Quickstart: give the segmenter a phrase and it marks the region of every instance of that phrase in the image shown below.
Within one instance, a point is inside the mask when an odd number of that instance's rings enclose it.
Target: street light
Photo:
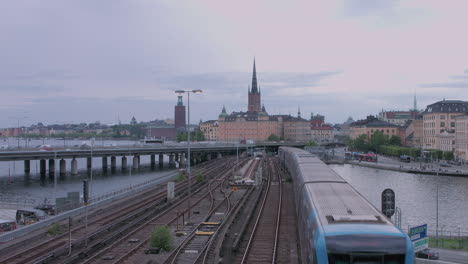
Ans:
[[[176,90],[175,93],[180,94],[180,95],[186,93],[188,101],[187,106],[187,124],[186,128],[188,136],[187,137],[187,149],[188,147],[187,154],[188,161],[187,165],[188,183],[189,194],[188,197],[188,219],[190,222],[191,212],[191,179],[190,158],[190,128],[189,130],[190,122],[190,94],[192,93],[196,94],[197,93],[202,93],[202,90],[198,89],[194,89],[196,90]]]

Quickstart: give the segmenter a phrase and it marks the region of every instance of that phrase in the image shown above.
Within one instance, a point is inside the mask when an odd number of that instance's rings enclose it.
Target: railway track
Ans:
[[[281,175],[275,164],[278,163],[277,158],[271,158],[267,160],[267,174],[267,187],[258,210],[258,213],[252,228],[243,253],[238,263],[276,263],[277,249],[281,219],[282,197],[282,182]]]
[[[104,246],[95,250],[90,250],[79,255],[74,258],[65,260],[59,263],[102,263],[105,259],[107,263],[121,263],[126,262],[139,264],[140,260],[128,260],[134,256],[138,259],[141,256],[145,257],[144,251],[149,239],[151,233],[157,226],[173,224],[188,212],[186,204],[187,196],[174,203],[169,207],[142,220],[130,230],[126,230],[125,234],[117,233],[110,235],[117,237],[112,242],[106,243],[100,243]],[[204,192],[205,186],[193,192],[192,199],[196,201],[192,205],[196,206],[211,192]],[[232,162],[224,163],[213,174],[218,175],[227,169],[227,167],[232,166]]]
[[[87,232],[85,232],[85,224],[81,223],[72,229],[72,237],[76,240],[73,244],[74,249],[78,248],[84,244],[84,237],[88,235],[92,237],[110,229],[119,227],[118,219],[124,218],[125,221],[131,221],[132,218],[136,218],[140,215],[149,211],[154,207],[162,203],[166,194],[165,189],[155,194],[151,194],[156,188],[151,188],[153,189],[144,193],[149,196],[142,200],[140,196],[132,199],[127,199],[124,206],[117,207],[103,214],[99,214],[88,222]],[[0,263],[41,263],[53,258],[57,257],[53,252],[68,245],[68,232],[58,236],[44,240],[25,249],[14,251],[7,257],[1,260]],[[215,160],[206,167],[197,169],[193,175],[200,173],[208,173],[223,162]],[[177,184],[176,192],[183,192],[187,185],[187,180]]]

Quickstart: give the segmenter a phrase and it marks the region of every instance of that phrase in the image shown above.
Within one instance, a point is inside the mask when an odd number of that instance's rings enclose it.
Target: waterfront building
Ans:
[[[445,131],[441,133],[440,133],[438,141],[440,142],[440,150],[445,151],[455,152],[455,133],[453,132],[450,133],[446,131]]]
[[[288,141],[300,141],[302,142],[309,141],[311,138],[310,122],[307,120],[300,117],[299,113],[297,118],[289,115],[285,116],[274,116],[278,118],[279,122],[278,122],[280,130],[282,130],[282,138]],[[282,127],[281,125],[282,122]]]
[[[409,121],[405,129],[405,133],[406,137],[404,141],[402,140],[403,145],[419,148],[423,147],[422,146],[423,140],[423,122],[422,115],[419,115],[416,119],[412,120]]]
[[[169,140],[176,140],[177,134],[186,130],[186,125],[185,106],[183,105],[182,96],[178,96],[178,101],[174,108],[174,121],[156,120],[148,123],[145,128],[145,133],[147,137],[151,137],[164,139]]]
[[[468,112],[468,101],[454,100],[444,100],[432,104],[427,106],[423,114],[423,149],[440,149],[440,134],[445,131],[451,133],[455,132],[456,126],[456,122],[455,117],[464,114]]]
[[[218,130],[219,126],[218,124],[218,120],[207,120],[209,121],[201,122],[200,123],[200,131],[205,135],[205,139],[209,141],[217,141],[218,139]]]
[[[375,132],[380,131],[385,135],[389,137],[394,136],[399,136],[402,140],[404,137],[404,131],[399,126],[380,120],[371,115],[365,119],[356,121],[350,125],[350,138],[354,139],[363,134],[367,136],[368,140],[370,140],[372,136]]]
[[[332,126],[325,124],[321,126],[311,127],[310,132],[311,130],[311,137],[310,139],[316,142],[321,142],[332,141],[334,138],[334,130]]]
[[[298,116],[294,117],[290,115],[269,115],[264,106],[261,105],[261,94],[260,87],[257,80],[255,59],[254,61],[251,85],[248,88],[248,96],[247,111],[232,112],[228,114],[224,105],[218,117],[218,120],[211,120],[200,123],[200,129],[208,140],[231,141],[248,140],[265,141],[273,135],[283,140],[294,141],[306,141],[310,140],[311,133],[310,128],[310,121],[300,117],[300,109],[298,112]],[[322,115],[322,123],[324,117]]]
[[[320,127],[324,124],[325,118],[324,116],[317,114],[318,115],[314,115],[312,112],[311,114],[311,118],[310,123],[311,127]]]
[[[468,114],[462,114],[464,115],[459,115],[455,117],[456,126],[455,131],[455,153],[454,153],[456,158],[461,160],[468,161]]]
[[[403,111],[386,111],[382,110],[378,115],[378,119],[392,124],[400,126],[404,126],[408,121],[416,119],[418,112],[417,110]]]

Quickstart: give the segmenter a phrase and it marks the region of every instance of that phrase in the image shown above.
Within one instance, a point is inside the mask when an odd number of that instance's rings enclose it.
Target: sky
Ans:
[[[203,89],[203,94],[193,94],[190,98],[191,123],[217,118],[224,104],[228,112],[247,110],[247,90],[251,80],[253,59],[256,59],[258,81],[262,92],[262,100],[269,114],[297,114],[299,106],[303,117],[318,113],[324,115],[328,123],[341,123],[350,116],[357,120],[383,110],[407,110],[413,107],[413,98],[416,93],[419,108],[423,109],[429,104],[445,99],[468,100],[468,16],[468,0],[343,0],[287,1],[151,0],[22,0],[6,1],[0,3],[0,127],[13,127],[38,123],[53,124],[90,122],[113,123],[128,123],[133,115],[139,121],[173,118],[177,96],[174,91],[180,89]]]

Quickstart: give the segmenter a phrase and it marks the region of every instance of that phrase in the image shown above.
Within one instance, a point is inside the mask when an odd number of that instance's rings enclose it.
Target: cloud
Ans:
[[[468,82],[447,82],[443,83],[435,83],[423,84],[418,87],[425,88],[468,88]]]
[[[343,10],[345,15],[350,16],[360,16],[375,15],[379,15],[390,14],[394,12],[398,5],[399,0],[343,0]]]
[[[28,94],[33,93],[33,94],[38,93],[43,93],[60,92],[64,90],[65,89],[61,86],[55,85],[48,85],[28,84],[1,84],[0,87],[0,91],[5,92],[14,92],[19,94],[28,93]]]
[[[457,75],[449,76],[449,79],[456,80],[458,81],[448,82],[428,83],[419,85],[419,87],[424,88],[468,88],[468,74],[464,74],[466,75]],[[468,73],[468,69],[467,71],[466,69],[464,73]]]

